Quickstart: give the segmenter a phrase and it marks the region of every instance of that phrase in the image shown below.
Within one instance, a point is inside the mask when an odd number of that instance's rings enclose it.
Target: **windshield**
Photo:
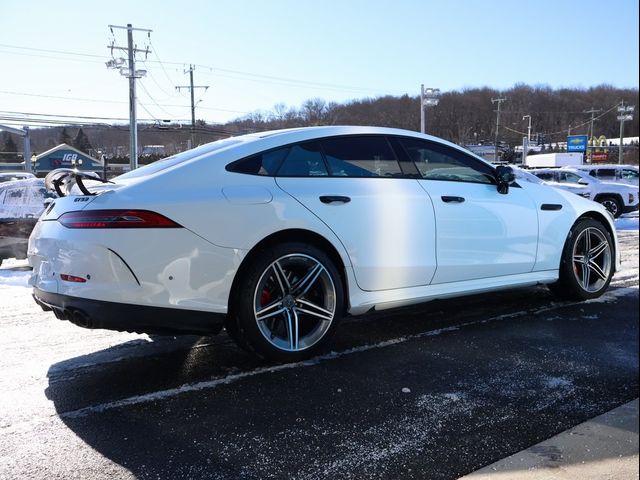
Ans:
[[[530,183],[543,184],[543,180],[531,173],[523,170],[519,168],[513,168],[514,173],[517,179],[530,182]]]
[[[118,179],[127,179],[150,175],[200,156],[236,144],[243,142],[236,138],[228,138],[203,145],[171,156],[142,167],[119,176]]]

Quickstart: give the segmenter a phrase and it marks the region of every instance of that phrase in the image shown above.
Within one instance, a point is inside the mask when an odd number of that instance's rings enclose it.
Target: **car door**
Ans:
[[[420,175],[418,182],[430,197],[434,207],[436,223],[436,249],[437,267],[432,283],[436,284],[528,273],[535,266],[538,237],[538,216],[534,202],[522,187],[512,186],[507,195],[498,193],[494,177],[494,172],[491,166],[457,149],[440,143],[404,137],[400,142],[416,166]]]
[[[331,137],[292,146],[288,155],[279,168],[276,178],[277,184],[324,222],[338,237],[348,253],[358,286],[363,290],[371,291],[404,288],[429,284],[435,271],[435,223],[433,207],[429,198],[414,179],[404,177],[398,161],[386,137],[379,135]]]

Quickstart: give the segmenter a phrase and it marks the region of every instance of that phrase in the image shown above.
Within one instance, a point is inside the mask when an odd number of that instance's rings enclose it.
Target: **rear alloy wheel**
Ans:
[[[619,200],[614,197],[605,197],[598,201],[616,218],[620,216],[622,212],[622,207],[620,204]]]
[[[614,258],[613,242],[609,233],[600,222],[588,219],[579,222],[572,228],[564,248],[560,269],[560,277],[557,283],[550,285],[551,291],[564,298],[578,300],[590,299],[599,297],[608,287],[613,274]]]
[[[260,356],[276,361],[297,361],[314,355],[326,344],[334,330],[341,315],[344,302],[341,278],[331,260],[321,250],[309,245],[288,242],[265,251],[260,260],[253,263],[245,273],[237,298],[239,303],[236,307],[238,332],[243,340]]]

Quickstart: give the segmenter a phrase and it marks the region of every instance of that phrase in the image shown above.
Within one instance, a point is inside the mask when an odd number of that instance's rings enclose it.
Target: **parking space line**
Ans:
[[[189,384],[184,384],[178,387],[153,392],[104,403],[89,406],[58,414],[63,418],[80,418],[114,409],[168,399],[182,394],[215,388],[221,385],[228,385],[239,381],[243,379],[267,373],[272,373],[297,368],[313,366],[345,356],[375,349],[384,348],[404,343],[413,340],[455,331],[465,327],[516,318],[528,315],[533,315],[581,303],[583,302],[554,302],[549,305],[467,322],[462,323],[448,327],[436,329],[383,341],[373,344],[356,347],[338,352],[332,352],[299,362],[266,367],[238,373],[206,381]],[[608,291],[599,299],[588,301],[588,303],[603,303],[614,301],[620,297],[633,294],[638,292],[638,288],[623,288]]]

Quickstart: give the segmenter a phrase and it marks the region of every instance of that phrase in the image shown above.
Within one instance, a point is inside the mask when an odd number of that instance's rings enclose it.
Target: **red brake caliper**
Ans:
[[[260,298],[261,306],[264,306],[271,302],[272,297],[270,292],[266,289],[264,289],[261,294],[261,300]]]

